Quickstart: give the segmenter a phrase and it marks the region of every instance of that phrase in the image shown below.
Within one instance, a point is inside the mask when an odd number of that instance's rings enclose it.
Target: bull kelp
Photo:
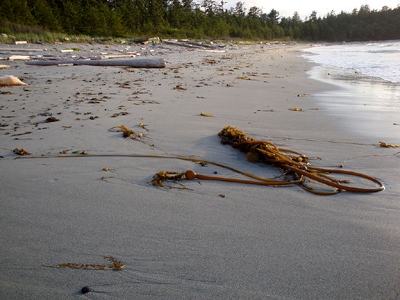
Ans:
[[[378,192],[384,190],[384,185],[378,180],[367,175],[351,171],[313,167],[306,156],[298,152],[288,149],[279,148],[272,143],[265,141],[259,141],[250,137],[244,132],[230,126],[227,126],[218,134],[224,145],[230,145],[234,148],[246,153],[247,159],[252,162],[257,162],[259,161],[273,165],[284,171],[286,175],[289,175],[296,179],[301,187],[307,191],[317,194],[334,194],[341,191],[358,192]],[[348,183],[348,180],[337,180],[326,174],[339,173],[363,178],[373,182],[380,186],[376,188],[362,188],[345,185],[344,183]],[[311,179],[335,189],[328,192],[315,190],[307,184]]]
[[[45,158],[120,157],[143,158],[164,158],[184,160],[194,162],[203,166],[209,164],[224,168],[245,176],[252,178],[253,180],[238,179],[197,174],[191,170],[184,172],[179,172],[161,171],[156,173],[151,181],[151,185],[172,188],[173,186],[163,185],[167,181],[177,183],[180,189],[188,189],[178,181],[185,179],[216,180],[237,183],[271,186],[277,186],[298,185],[308,192],[320,195],[330,195],[345,191],[350,192],[371,193],[381,191],[385,189],[384,184],[377,179],[367,175],[360,173],[338,169],[317,168],[312,166],[308,157],[294,150],[279,148],[272,143],[265,141],[260,141],[250,137],[244,132],[228,125],[217,134],[222,140],[222,145],[230,145],[234,148],[246,153],[247,160],[253,163],[262,162],[273,166],[282,171],[282,174],[271,178],[264,178],[215,162],[183,156],[150,155],[130,154],[96,154],[80,153],[86,155],[49,155],[22,157],[18,158]],[[377,184],[379,187],[368,188],[347,185],[351,182],[346,179],[337,179],[332,177],[334,173],[344,176],[362,179]],[[124,138],[131,137],[136,135],[133,131],[128,129],[124,126],[115,126],[111,131],[115,130],[122,131]],[[311,187],[312,181],[321,184],[329,188],[329,190]],[[147,129],[141,122],[140,127]],[[102,170],[108,170],[107,167]]]

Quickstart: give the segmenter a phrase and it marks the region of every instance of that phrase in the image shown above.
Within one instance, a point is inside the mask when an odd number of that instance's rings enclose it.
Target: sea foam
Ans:
[[[312,61],[319,64],[338,68],[342,68],[346,71],[352,71],[367,76],[378,78],[395,83],[400,83],[400,40],[394,41],[384,41],[357,43],[346,43],[329,45],[317,46],[306,49],[303,56]]]

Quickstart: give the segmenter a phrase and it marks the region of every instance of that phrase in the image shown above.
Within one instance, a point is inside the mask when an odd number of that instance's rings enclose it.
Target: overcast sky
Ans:
[[[302,19],[310,15],[313,10],[317,11],[317,15],[322,17],[333,10],[338,14],[342,11],[350,12],[355,8],[359,9],[361,5],[367,4],[372,9],[376,9],[380,10],[385,4],[390,8],[395,8],[400,4],[400,0],[318,0],[320,1],[312,0],[235,0],[225,0],[227,3],[224,8],[234,7],[236,3],[240,1],[245,3],[247,10],[252,6],[256,6],[262,9],[264,13],[269,13],[273,9],[277,10],[280,14],[281,17],[289,17],[293,16],[294,12],[297,11]]]

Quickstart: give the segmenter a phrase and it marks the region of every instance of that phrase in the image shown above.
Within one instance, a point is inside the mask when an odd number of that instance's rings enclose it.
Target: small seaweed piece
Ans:
[[[209,117],[213,117],[213,115],[211,114],[206,114],[202,112],[200,112],[200,115],[203,116]]]
[[[107,270],[118,271],[122,270],[125,266],[125,265],[113,257],[104,256],[104,260],[105,259],[112,263],[111,265],[99,264],[86,264],[72,263],[68,263],[58,264],[54,266],[52,265],[42,265],[42,267],[53,268],[68,268],[73,269],[94,270]]]
[[[114,118],[119,116],[122,115],[122,116],[127,115],[130,113],[125,111],[123,112],[115,113],[110,117],[114,117]]]
[[[139,126],[146,130],[146,131],[150,131],[149,130],[143,123],[139,123]]]
[[[154,175],[152,181],[151,180],[152,185],[156,186],[174,188],[183,189],[187,189],[187,187],[179,183],[177,183],[178,180],[185,179],[186,177],[186,172],[179,173],[173,172],[164,171],[160,171]],[[167,181],[171,181],[175,183],[180,185],[182,187],[177,187],[164,185],[164,181],[165,183]]]
[[[22,147],[21,149],[15,148],[13,151],[15,154],[23,156],[28,155],[32,154],[30,153],[24,149]]]
[[[113,131],[113,132],[117,131],[118,132],[122,131],[123,133],[123,137],[126,138],[130,137],[131,139],[140,141],[141,142],[149,146],[149,147],[153,147],[153,148],[164,152],[167,153],[166,151],[159,149],[156,148],[154,144],[151,144],[147,143],[145,139],[143,138],[148,137],[144,134],[140,133],[136,133],[133,131],[128,129],[123,125],[119,126],[115,126],[109,129],[109,131]],[[139,126],[148,131],[149,131],[143,123],[140,123]]]
[[[236,79],[245,80],[254,80],[256,79],[252,79],[248,77],[244,76],[239,76],[237,77],[236,78]]]
[[[386,142],[381,142],[379,146],[382,147],[393,148],[400,147],[400,145],[395,145],[384,143]]]
[[[122,131],[124,139],[125,138],[127,138],[132,136],[133,135],[132,139],[136,139],[135,138],[136,133],[133,131],[128,129],[123,125],[119,126],[116,126],[111,128],[110,130],[117,129],[119,129],[119,131]]]
[[[115,271],[118,271],[125,267],[126,266],[119,261],[113,257],[109,256],[111,257],[104,256],[106,257],[103,258],[113,263],[113,265],[108,267],[110,268],[108,269],[111,269]]]
[[[101,178],[102,180],[114,178],[116,177],[115,170],[113,169],[111,169],[107,167],[106,167],[102,169],[104,171],[113,173],[113,176],[109,177],[106,177],[104,176]]]
[[[181,87],[183,86],[178,85],[176,86],[172,89],[177,90],[186,90],[186,88]]]
[[[53,122],[55,122],[60,121],[60,120],[54,117],[50,117],[46,119],[46,123]]]
[[[19,136],[33,133],[31,132],[26,132],[24,133],[14,134],[11,136]],[[1,123],[0,126],[1,128]]]

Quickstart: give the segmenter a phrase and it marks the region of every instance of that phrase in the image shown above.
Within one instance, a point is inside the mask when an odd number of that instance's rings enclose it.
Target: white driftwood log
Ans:
[[[19,78],[12,75],[2,75],[4,76],[0,76],[0,86],[26,86],[27,84],[21,81]]]
[[[80,65],[107,66],[121,66],[137,68],[165,68],[166,64],[164,59],[133,59],[127,60],[113,59],[108,60],[48,60],[30,61],[25,64],[32,65],[46,66],[55,65],[63,65],[67,64]]]
[[[186,47],[188,48],[203,49],[203,47],[197,46],[192,45],[188,44],[175,42],[163,40],[164,43],[173,45],[178,46]]]
[[[17,60],[28,60],[32,57],[28,55],[12,55],[8,57],[8,60],[12,60],[10,61]]]
[[[28,49],[20,48],[0,48],[0,51],[15,52],[13,51],[20,52],[39,52],[46,51],[46,49],[38,49],[26,48]]]

